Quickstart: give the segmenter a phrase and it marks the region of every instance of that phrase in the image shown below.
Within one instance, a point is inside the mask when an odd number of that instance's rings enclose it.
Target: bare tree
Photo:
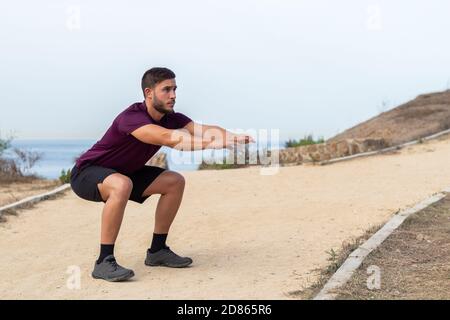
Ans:
[[[19,157],[16,161],[17,162],[19,167],[22,174],[28,173],[31,168],[36,164],[36,162],[42,159],[43,154],[39,152],[17,149],[19,148],[15,148],[13,149],[14,153]]]

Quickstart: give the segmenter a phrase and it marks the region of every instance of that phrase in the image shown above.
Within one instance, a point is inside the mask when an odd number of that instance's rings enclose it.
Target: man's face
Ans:
[[[158,83],[152,91],[152,103],[154,108],[158,111],[165,114],[169,114],[174,112],[174,108],[176,97],[176,90],[177,88],[175,79],[169,79]]]

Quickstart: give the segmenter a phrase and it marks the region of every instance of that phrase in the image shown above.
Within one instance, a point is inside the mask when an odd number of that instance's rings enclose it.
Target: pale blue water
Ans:
[[[96,141],[92,139],[66,140],[51,140],[47,139],[43,140],[33,139],[17,139],[12,141],[11,147],[3,153],[5,157],[16,157],[12,151],[15,148],[41,153],[42,157],[31,169],[28,173],[34,173],[44,178],[51,179],[55,179],[59,177],[63,169],[67,171],[68,169],[72,168],[75,162],[75,158],[90,148]],[[163,146],[160,151],[165,152],[168,156],[168,162],[170,170],[181,171],[196,171],[203,158],[212,158],[221,159],[228,154],[228,150],[215,150],[207,150],[191,152],[183,152],[172,149]],[[252,146],[249,150],[254,151],[256,147]]]
[[[5,157],[15,157],[12,149],[16,147],[20,149],[25,150],[42,153],[42,157],[31,169],[29,173],[34,173],[44,178],[53,179],[57,178],[60,176],[62,169],[67,170],[73,167],[76,157],[90,148],[97,140],[37,140],[17,139],[12,141],[11,146],[4,154]],[[168,157],[169,169],[177,171],[192,171],[198,169],[198,164],[193,163],[179,164],[175,158],[175,163],[171,162],[171,157]]]
[[[42,153],[42,157],[31,169],[28,173],[34,173],[44,178],[53,179],[57,178],[60,176],[62,169],[67,170],[73,167],[76,157],[89,148],[96,141],[92,140],[37,140],[17,139],[12,141],[11,146],[8,150],[5,151],[4,156],[16,158],[12,150],[14,148],[18,148],[22,150],[25,150]]]

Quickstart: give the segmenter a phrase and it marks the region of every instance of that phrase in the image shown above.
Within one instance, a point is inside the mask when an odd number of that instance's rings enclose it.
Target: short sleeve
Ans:
[[[177,112],[173,114],[174,124],[173,128],[171,129],[177,129],[182,128],[188,124],[189,122],[193,121],[192,119],[182,113]]]
[[[118,122],[118,128],[119,132],[123,133],[128,135],[129,134],[135,130],[145,125],[152,124],[152,123],[147,117],[143,116],[142,112],[130,111],[126,112],[125,112],[119,117]]]

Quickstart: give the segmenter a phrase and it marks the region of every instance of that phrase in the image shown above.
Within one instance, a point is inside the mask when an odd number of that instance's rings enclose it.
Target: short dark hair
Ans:
[[[174,72],[167,68],[161,67],[155,67],[146,71],[143,76],[141,82],[141,87],[144,95],[145,97],[145,88],[154,88],[155,85],[165,80],[172,79],[176,77]]]

